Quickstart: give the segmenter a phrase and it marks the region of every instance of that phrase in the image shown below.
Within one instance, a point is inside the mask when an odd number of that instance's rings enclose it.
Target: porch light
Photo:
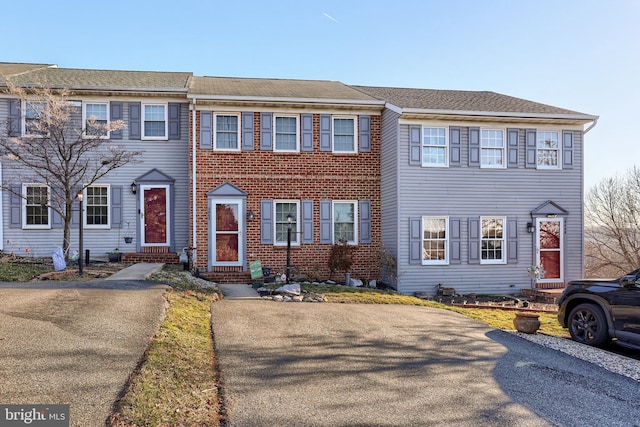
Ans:
[[[528,222],[530,223],[527,223],[527,232],[530,233],[534,233],[535,231],[535,227],[533,223],[532,222]]]
[[[254,212],[253,211],[249,211],[248,213],[248,217],[247,217],[249,221],[253,221],[255,218]]]
[[[80,217],[78,230],[79,234],[79,241],[78,264],[78,272],[79,276],[83,276],[83,194],[82,189],[77,195],[77,199],[79,202],[79,217]]]
[[[132,194],[136,194],[137,190],[137,185],[134,180],[134,182],[132,182],[130,186]]]

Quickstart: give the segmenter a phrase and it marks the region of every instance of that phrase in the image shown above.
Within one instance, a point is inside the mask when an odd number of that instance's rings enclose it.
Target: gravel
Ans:
[[[600,349],[577,343],[569,339],[556,337],[544,334],[527,334],[514,331],[509,331],[523,338],[538,344],[564,353],[599,366],[611,372],[625,376],[640,382],[640,361],[627,357],[608,352]]]

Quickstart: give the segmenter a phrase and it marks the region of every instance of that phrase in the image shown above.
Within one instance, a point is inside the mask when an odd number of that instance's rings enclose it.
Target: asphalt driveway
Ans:
[[[212,325],[228,416],[228,426],[407,426],[446,425],[466,426],[637,425],[640,415],[637,403],[639,383],[505,332],[491,329],[483,324],[452,312],[415,306],[288,303],[253,300],[223,300],[212,305]]]
[[[0,283],[0,404],[70,404],[72,426],[104,426],[112,405],[140,360],[149,342],[156,332],[164,316],[164,292],[167,286],[141,281],[106,281],[102,282],[68,283],[48,282],[29,284],[14,284]]]

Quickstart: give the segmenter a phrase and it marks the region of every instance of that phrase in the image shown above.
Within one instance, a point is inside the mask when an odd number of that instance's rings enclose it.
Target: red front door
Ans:
[[[167,186],[142,186],[142,197],[143,199],[141,215],[143,234],[142,244],[146,246],[165,246],[169,245],[169,218],[168,214],[169,210],[169,198]]]

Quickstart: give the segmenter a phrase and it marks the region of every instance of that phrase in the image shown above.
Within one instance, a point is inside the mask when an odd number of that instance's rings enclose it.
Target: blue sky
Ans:
[[[350,84],[468,90],[488,90],[601,116],[597,126],[586,135],[585,180],[587,188],[633,167],[640,152],[636,127],[640,86],[640,0],[592,1],[452,0],[442,1],[420,0],[369,1],[341,0],[218,1],[112,0],[108,6],[101,2],[32,0],[2,5],[3,35],[0,39],[0,61],[54,63],[61,67],[171,71],[190,71],[198,75],[338,80]]]

